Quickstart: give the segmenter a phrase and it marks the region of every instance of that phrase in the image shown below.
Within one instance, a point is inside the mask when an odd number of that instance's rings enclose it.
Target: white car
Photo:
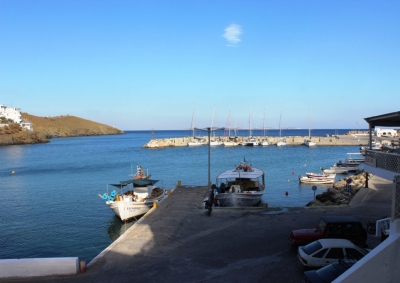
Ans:
[[[298,249],[298,263],[304,268],[311,268],[325,266],[334,262],[336,262],[340,259],[351,259],[358,260],[368,253],[370,251],[357,246],[357,245],[346,239],[336,239],[330,238],[328,239],[321,239],[304,246],[300,246]]]

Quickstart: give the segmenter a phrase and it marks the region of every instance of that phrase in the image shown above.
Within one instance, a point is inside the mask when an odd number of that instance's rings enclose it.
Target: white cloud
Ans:
[[[231,24],[231,25],[226,28],[225,27],[225,32],[222,36],[227,40],[228,44],[228,46],[233,46],[241,41],[242,40],[238,37],[242,34],[242,29],[240,25],[235,24]]]

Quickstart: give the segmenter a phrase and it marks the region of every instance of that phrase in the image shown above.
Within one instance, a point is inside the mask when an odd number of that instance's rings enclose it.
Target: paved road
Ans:
[[[206,192],[206,187],[179,187],[155,209],[151,210],[145,217],[131,228],[98,257],[93,260],[88,266],[87,272],[71,276],[51,276],[39,278],[0,280],[0,282],[95,282],[100,283],[121,282],[301,282],[303,271],[296,263],[296,252],[287,246],[286,239],[292,229],[315,227],[319,217],[323,215],[354,215],[364,222],[391,214],[391,183],[375,176],[369,183],[370,189],[362,188],[354,198],[350,206],[310,208],[305,207],[276,210],[248,210],[214,209],[210,218],[201,207],[202,200]],[[380,243],[380,238],[369,236],[367,243],[372,248]]]

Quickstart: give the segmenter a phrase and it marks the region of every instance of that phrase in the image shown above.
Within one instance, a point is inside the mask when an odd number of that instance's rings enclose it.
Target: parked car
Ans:
[[[319,239],[326,238],[340,238],[347,239],[355,243],[361,247],[366,247],[367,233],[361,222],[353,216],[325,216],[321,217],[317,224],[316,228],[312,228],[296,230],[292,230],[288,238],[288,244],[291,246],[296,246],[305,245]]]
[[[353,266],[356,261],[348,260],[340,260],[338,261],[328,265],[321,268],[317,270],[309,270],[304,272],[304,278],[303,283],[330,283],[332,282],[346,271],[351,267]]]
[[[320,239],[309,244],[298,248],[298,263],[304,268],[314,268],[324,266],[337,261],[340,259],[347,259],[358,260],[365,256],[369,251],[363,248],[359,247],[350,241],[345,239]]]

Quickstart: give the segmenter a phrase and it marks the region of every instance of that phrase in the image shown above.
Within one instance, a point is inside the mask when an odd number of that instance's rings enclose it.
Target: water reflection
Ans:
[[[133,219],[134,220],[126,221],[122,222],[117,216],[115,216],[110,220],[109,225],[107,230],[110,240],[113,242],[119,238],[124,233],[138,221]]]

